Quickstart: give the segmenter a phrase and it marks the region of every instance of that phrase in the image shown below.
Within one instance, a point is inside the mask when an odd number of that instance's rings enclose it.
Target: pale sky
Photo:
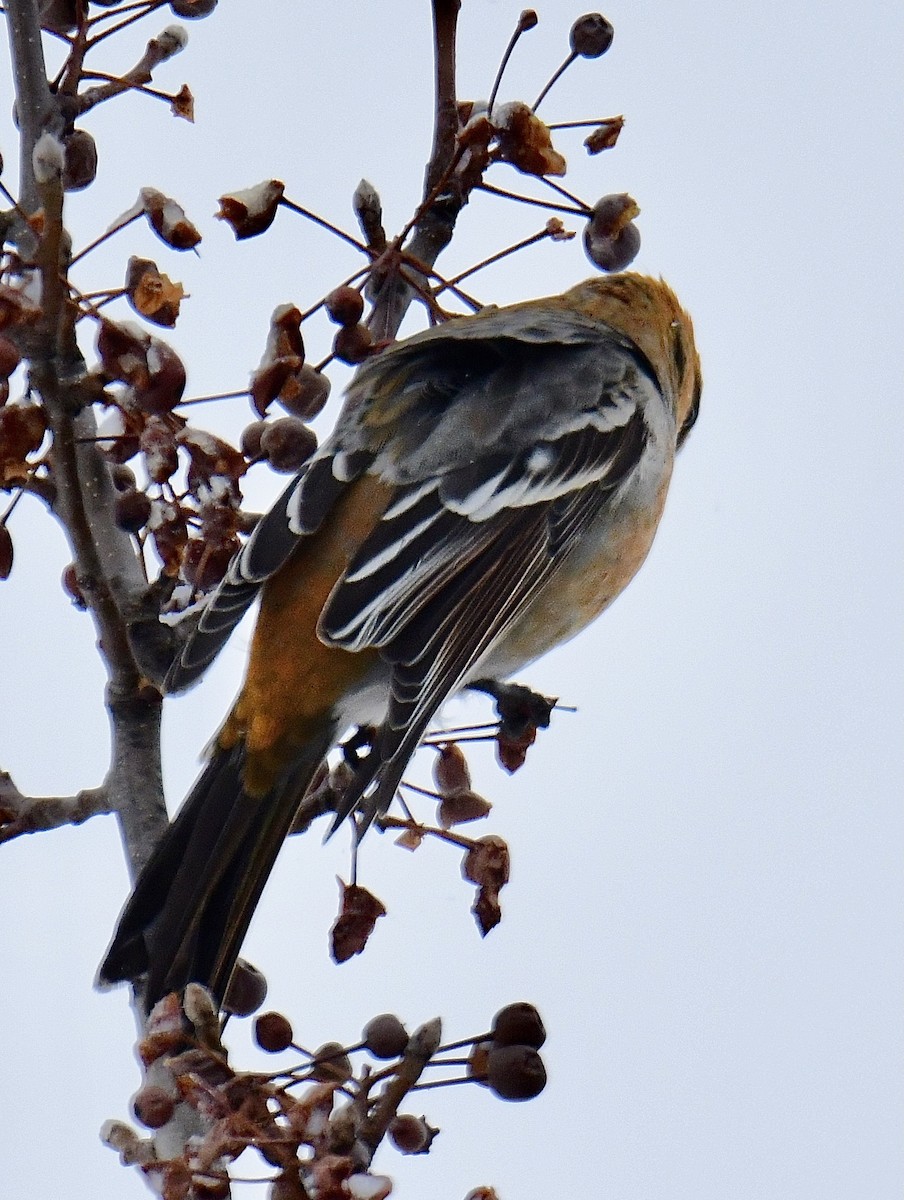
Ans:
[[[433,846],[411,855],[375,835],[363,847],[361,878],[390,908],[363,956],[337,969],[326,956],[338,874],[348,875],[348,839],[298,838],[284,851],[245,946],[305,1044],[354,1039],[372,1014],[393,1009],[411,1026],[441,1013],[449,1039],[483,1031],[500,1005],[524,998],[538,1004],[548,1028],[546,1092],[528,1105],[505,1104],[477,1087],[426,1093],[410,1106],[443,1130],[426,1159],[381,1151],[375,1167],[395,1177],[397,1198],[457,1198],[486,1183],[507,1200],[573,1195],[631,1200],[896,1200],[903,1188],[902,719],[904,704],[902,476],[902,204],[904,198],[899,4],[787,3],[610,5],[616,40],[604,60],[577,63],[540,109],[547,120],[626,115],[617,149],[587,160],[577,133],[556,137],[572,168],[564,183],[586,198],[628,190],[642,206],[639,270],[666,277],[694,317],[705,380],[701,417],[679,460],[658,542],[637,580],[592,630],[531,668],[522,680],[579,708],[559,716],[513,779],[475,755],[476,786],[495,803],[486,828],[509,841],[514,864],[501,927],[480,941],[456,854]],[[352,252],[285,212],[267,237],[238,245],[212,217],[220,193],[278,176],[291,197],[351,228],[350,195],[363,175],[380,190],[390,233],[407,219],[418,195],[430,132],[430,38],[427,0],[223,2],[212,19],[189,24],[190,46],[154,82],[171,90],[188,80],[197,98],[197,125],[174,121],[164,105],[132,96],[90,114],[101,157],[97,186],[70,200],[76,246],[91,240],[149,184],[179,199],[205,235],[198,257],[170,253],[143,227],[120,234],[77,275],[85,289],[118,283],[130,253],[151,257],[192,294],[171,340],[188,364],[191,394],[241,388],[261,355],[271,309],[288,300],[305,307],[357,265]],[[97,1140],[104,1119],[125,1117],[138,1078],[126,991],[97,995],[90,985],[128,886],[112,818],[0,847],[2,1193],[24,1200],[142,1197],[146,1185]],[[108,751],[101,676],[90,619],[70,608],[56,581],[68,558],[59,530],[35,503],[23,502],[11,523],[17,563],[0,596],[4,635],[0,764],[27,793],[64,793],[101,782]],[[243,626],[201,687],[166,707],[165,774],[171,809],[192,783],[201,751],[238,689],[248,632]],[[579,240],[533,249],[471,281],[479,298],[500,303],[557,292],[591,273]],[[459,93],[484,98],[521,3],[463,0]],[[441,263],[450,274],[543,224],[543,215],[478,196],[462,216],[457,244]],[[550,0],[517,54],[500,98],[531,101],[563,54],[576,7]],[[235,435],[250,417],[246,401],[231,401],[210,418]],[[128,67],[154,22],[131,45],[98,53],[102,70]],[[254,505],[275,497],[282,481],[258,470],[248,485]],[[237,1064],[259,1064],[238,1027],[233,1037]],[[5,116],[0,144],[14,180],[14,138]]]

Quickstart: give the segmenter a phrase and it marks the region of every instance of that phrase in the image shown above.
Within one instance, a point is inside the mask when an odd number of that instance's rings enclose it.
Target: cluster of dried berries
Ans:
[[[369,1171],[375,1151],[386,1136],[401,1154],[427,1154],[438,1131],[422,1116],[398,1110],[428,1068],[457,1072],[429,1085],[462,1082],[460,1049],[472,1045],[464,1078],[485,1085],[503,1100],[526,1100],[540,1093],[547,1077],[537,1051],[546,1039],[542,1021],[532,1004],[510,1004],[496,1014],[488,1033],[441,1046],[441,1023],[434,1019],[410,1035],[397,1015],[385,1012],[369,1020],[355,1044],[327,1043],[311,1055],[297,1044],[290,1019],[280,1012],[267,1012],[255,1018],[254,1035],[259,1048],[272,1055],[291,1050],[305,1061],[276,1072],[237,1072],[231,1067],[220,1039],[217,1014],[207,991],[190,984],[181,1005],[177,994],[167,996],[153,1009],[137,1051],[148,1075],[133,1100],[133,1115],[142,1126],[155,1132],[178,1118],[181,1105],[198,1113],[205,1130],[175,1159],[160,1159],[153,1139],[118,1121],[107,1122],[103,1138],[127,1163],[139,1166],[163,1200],[227,1197],[229,1190],[229,1164],[248,1148],[253,1148],[278,1172],[272,1179],[271,1197],[328,1200],[386,1197],[392,1181]]]

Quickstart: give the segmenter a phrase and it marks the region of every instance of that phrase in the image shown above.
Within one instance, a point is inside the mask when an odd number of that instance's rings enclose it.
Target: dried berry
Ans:
[[[94,138],[86,131],[77,129],[64,138],[64,163],[62,179],[64,190],[68,192],[79,191],[89,186],[95,179],[97,168],[97,150]]]
[[[362,317],[364,306],[363,297],[359,291],[349,286],[342,286],[335,289],[327,295],[324,302],[326,310],[331,320],[342,326],[349,326],[357,324]]]
[[[260,1048],[269,1053],[280,1053],[291,1045],[294,1036],[292,1026],[287,1017],[280,1013],[271,1011],[256,1018],[254,1025],[254,1034],[255,1040]]]
[[[176,407],[182,398],[186,383],[186,371],[181,359],[167,343],[155,338],[150,338],[146,358],[148,370],[147,377],[133,383],[133,395],[136,406],[145,412],[160,415],[170,412]]]
[[[547,1079],[545,1068],[537,1050],[527,1045],[493,1046],[488,1053],[487,1066],[487,1084],[496,1095],[506,1100],[521,1101],[533,1098],[544,1089]]]
[[[261,436],[261,451],[275,470],[282,472],[294,472],[309,458],[316,448],[317,443],[316,436],[310,428],[298,418],[286,417],[268,424]]]
[[[337,1083],[341,1084],[347,1082],[352,1077],[352,1067],[350,1059],[343,1046],[336,1042],[327,1042],[316,1051],[312,1065],[312,1077],[319,1082]]]
[[[298,369],[288,374],[276,397],[277,402],[292,415],[306,421],[313,419],[324,407],[330,393],[330,382],[327,376],[310,365],[305,363]]]
[[[151,502],[148,496],[143,492],[134,489],[120,492],[116,498],[114,508],[116,524],[122,529],[133,534],[139,532],[147,523],[150,517],[151,509]]]
[[[487,817],[492,809],[492,803],[469,788],[444,797],[439,805],[437,819],[442,829],[450,829],[455,826]]]
[[[262,457],[261,440],[264,430],[268,428],[267,421],[259,420],[251,423],[243,429],[240,441],[240,448],[243,455],[249,460],[255,460]]]
[[[171,478],[178,468],[178,454],[174,430],[160,417],[151,417],[146,423],[139,437],[140,448],[145,456],[145,464],[149,477],[153,482],[161,483]]]
[[[168,245],[177,250],[192,250],[201,240],[201,234],[189,220],[181,206],[175,201],[153,188],[142,188],[139,194],[138,212],[143,211],[155,233]]]
[[[170,6],[174,14],[184,19],[198,19],[208,16],[215,10],[218,0],[170,0]]]
[[[231,226],[238,240],[256,236],[266,231],[275,219],[284,190],[284,184],[278,180],[267,180],[251,188],[224,195],[219,198],[220,209],[216,216]]]
[[[362,1040],[369,1052],[378,1059],[388,1059],[400,1056],[404,1051],[408,1043],[408,1035],[404,1025],[395,1014],[385,1013],[372,1018],[366,1025],[362,1033]]]
[[[624,193],[604,196],[594,205],[590,219],[584,229],[584,245],[588,258],[603,271],[621,271],[633,261],[640,249],[640,233],[633,220],[641,211],[632,197]]]
[[[574,54],[587,58],[597,58],[604,54],[612,44],[614,33],[613,25],[600,13],[591,13],[578,18],[574,23],[570,32],[570,44]]]
[[[471,785],[471,778],[465,754],[456,743],[448,742],[441,747],[433,763],[433,777],[438,792],[444,797],[459,794],[469,789]]]
[[[161,1087],[153,1085],[145,1085],[136,1094],[132,1103],[134,1115],[139,1122],[148,1128],[157,1129],[167,1124],[172,1118],[175,1108],[175,1103],[173,1097]]]
[[[345,962],[354,955],[362,952],[378,919],[386,914],[386,909],[380,900],[366,889],[356,884],[340,884],[342,891],[342,902],[341,911],[331,930],[331,952],[335,962]]]
[[[115,488],[119,491],[127,491],[135,488],[136,484],[136,477],[133,471],[127,465],[116,463],[110,467],[112,481]]]
[[[543,1045],[546,1039],[546,1032],[538,1010],[532,1004],[525,1002],[518,1002],[504,1006],[494,1017],[491,1029],[494,1043],[498,1045],[523,1044],[538,1049]]]
[[[148,320],[163,327],[174,327],[179,314],[180,304],[185,295],[184,288],[159,271],[154,261],[132,256],[128,262],[125,288],[127,297],[134,310]]]
[[[182,561],[182,575],[197,591],[202,592],[210,590],[222,580],[238,546],[238,540],[234,538],[219,544],[205,538],[190,538],[185,546]]]
[[[565,158],[553,147],[549,128],[524,102],[511,102],[494,108],[493,121],[497,136],[497,154],[504,161],[508,162],[522,172],[537,176],[564,175],[567,167]]]
[[[239,1017],[246,1017],[257,1011],[265,1001],[267,993],[267,980],[261,971],[247,960],[238,959],[234,968],[224,995],[222,1006],[223,1011]]]
[[[429,1125],[424,1117],[411,1114],[398,1114],[391,1122],[388,1131],[390,1139],[400,1152],[407,1155],[427,1153],[438,1130]]]
[[[342,361],[352,365],[356,365],[364,361],[373,350],[373,336],[368,328],[361,323],[340,328],[335,335],[333,343],[333,354]]]

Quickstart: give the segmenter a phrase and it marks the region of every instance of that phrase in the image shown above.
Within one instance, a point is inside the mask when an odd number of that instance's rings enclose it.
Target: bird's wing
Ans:
[[[638,381],[654,388],[653,371],[628,339],[605,326],[568,310],[528,304],[449,322],[400,342],[363,366],[352,381],[335,432],[291,482],[234,559],[167,677],[167,691],[179,691],[194,682],[214,659],[266,581],[287,561],[300,538],[318,529],[348,484],[368,470],[398,487],[398,495],[347,579],[385,565],[378,556],[383,545],[389,577],[390,562],[403,547],[396,545],[396,533],[418,548],[436,538],[429,557],[436,569],[420,572],[420,584],[440,589],[469,545],[473,556],[482,544],[469,526],[484,524],[493,513],[553,499],[594,478],[613,451],[610,435],[624,429],[637,404]],[[396,578],[384,612],[372,610],[379,625],[392,620],[409,577]],[[360,637],[332,639],[354,648],[367,644],[373,624],[358,618]],[[335,614],[348,607],[352,588],[336,596]],[[336,627],[336,616],[321,625],[325,632]],[[439,560],[447,548],[455,547],[445,564]],[[403,569],[411,555],[398,558]]]
[[[318,623],[321,639],[353,651],[376,646],[393,668],[391,703],[369,779],[364,771],[348,801],[348,810],[378,774],[377,790],[364,807],[371,815],[389,802],[404,766],[439,704],[462,684],[562,564],[587,527],[638,468],[651,433],[647,418],[651,404],[661,404],[658,384],[632,344],[605,327],[579,328],[570,341],[547,329],[547,340],[502,337],[436,340],[419,364],[415,346],[408,349],[413,361],[394,361],[392,378],[378,377],[358,397],[355,429],[346,433],[346,444],[357,447],[368,432],[382,427],[386,403],[393,404],[392,434],[371,448],[374,471],[395,485],[393,498],[332,592]]]

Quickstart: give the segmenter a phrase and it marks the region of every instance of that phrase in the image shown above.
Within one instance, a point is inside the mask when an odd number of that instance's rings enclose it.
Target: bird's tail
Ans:
[[[206,985],[221,1002],[254,910],[307,787],[330,747],[333,731],[326,729],[307,746],[280,783],[262,798],[248,796],[243,786],[244,747],[241,743],[228,750],[216,749],[176,817],[141,874],[123,912],[97,979],[101,986],[144,978],[143,999],[148,1010],[163,996],[194,981]]]

